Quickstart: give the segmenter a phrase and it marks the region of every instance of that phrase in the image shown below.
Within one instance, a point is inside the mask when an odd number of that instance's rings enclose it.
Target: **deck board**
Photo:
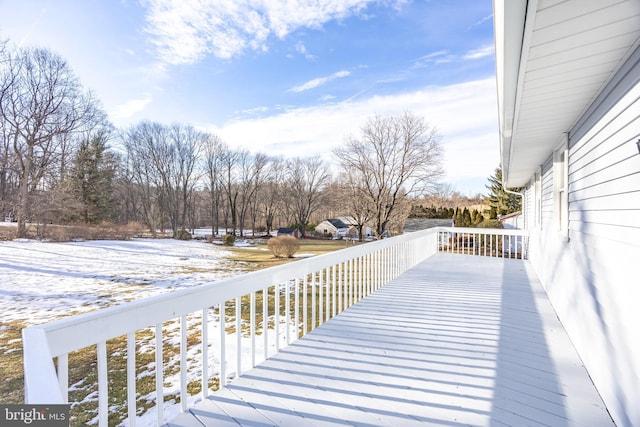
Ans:
[[[225,388],[172,421],[171,426],[192,426],[195,419],[202,425],[283,426],[528,426],[577,427],[614,425],[555,314],[541,286],[526,261],[443,254],[439,254],[422,263],[232,382]]]

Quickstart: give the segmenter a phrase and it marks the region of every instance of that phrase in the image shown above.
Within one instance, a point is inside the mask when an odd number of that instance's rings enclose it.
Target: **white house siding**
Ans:
[[[640,137],[640,51],[636,51],[569,134],[568,225],[568,241],[560,234],[554,205],[553,170],[551,158],[543,165],[542,188],[542,225],[535,228],[532,213],[527,213],[530,233],[530,259],[548,293],[560,319],[564,325],[614,419],[619,426],[640,426],[640,293],[640,160],[636,142]],[[527,188],[527,199],[534,198],[535,184]]]

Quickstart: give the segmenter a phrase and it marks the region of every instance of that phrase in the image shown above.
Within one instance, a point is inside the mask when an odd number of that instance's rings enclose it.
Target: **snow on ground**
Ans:
[[[26,326],[44,323],[59,318],[183,288],[205,284],[246,271],[246,266],[223,258],[229,253],[224,248],[201,241],[180,241],[168,239],[137,239],[129,241],[90,241],[59,243],[51,243],[26,240],[0,241],[0,309],[2,323],[19,322]],[[242,371],[251,366],[251,339],[246,336],[241,337],[239,350],[237,336],[231,333],[226,339],[226,370],[228,379],[236,375],[237,351],[241,352]],[[220,332],[219,317],[214,310],[210,310],[209,323],[210,350],[208,360],[209,372],[212,377],[220,373]],[[189,365],[193,367],[188,374],[188,381],[198,381],[202,371],[201,355],[202,346],[198,344],[191,347],[188,352]],[[176,321],[165,324],[164,345],[179,344],[179,325]],[[178,392],[180,382],[179,373],[165,377],[164,395],[171,395]],[[156,425],[158,412],[152,409],[138,417],[137,425]],[[167,422],[179,413],[180,405],[168,401],[164,406],[164,417]],[[275,353],[275,331],[268,330],[268,355]],[[262,335],[255,340],[258,363],[263,355],[264,341]],[[141,351],[154,352],[153,336],[146,342],[139,343]],[[202,322],[201,315],[190,315],[188,321],[195,329]],[[8,343],[3,341],[0,329],[0,355]],[[168,365],[177,365],[180,359],[177,355]],[[282,334],[279,345],[284,348],[286,337]],[[90,393],[86,399],[97,400],[96,393]],[[72,384],[70,390],[87,386],[80,384]],[[155,402],[155,392],[144,397]],[[155,366],[150,366],[147,375],[154,375]],[[198,400],[198,395],[189,398],[190,404]],[[235,314],[227,312],[227,322]],[[127,407],[125,401],[118,409],[122,410]],[[281,316],[281,325],[287,322]]]
[[[60,243],[51,243],[28,240],[17,240],[0,242],[0,311],[4,321],[22,321],[28,325],[43,323],[66,315],[84,312],[185,287],[201,285],[242,272],[243,267],[223,258],[229,253],[220,247],[199,241],[180,241],[169,239],[137,239],[129,241],[91,241]]]

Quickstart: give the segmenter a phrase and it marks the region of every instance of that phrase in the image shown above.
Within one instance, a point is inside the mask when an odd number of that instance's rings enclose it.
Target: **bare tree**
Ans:
[[[220,217],[222,186],[221,175],[224,153],[228,151],[228,147],[224,143],[217,135],[209,134],[205,138],[205,173],[208,178],[208,185],[210,204],[210,208],[212,224],[212,235],[217,235],[219,230],[219,225]]]
[[[328,184],[330,176],[328,170],[328,165],[318,156],[314,156],[309,158],[297,158],[290,160],[287,164],[287,178],[288,200],[302,237],[306,236],[306,228],[309,222],[311,215],[320,207],[323,197],[323,189]]]
[[[2,74],[2,93],[0,101],[0,117],[11,142],[18,169],[18,178],[19,184],[17,210],[18,228],[17,233],[18,237],[26,237],[26,223],[30,210],[30,194],[36,190],[44,175],[57,160],[67,135],[77,131],[96,117],[98,111],[97,102],[88,94],[83,92],[79,83],[66,62],[59,56],[47,50],[41,49],[20,49],[3,57]]]
[[[235,235],[238,227],[238,199],[240,195],[238,181],[238,166],[241,162],[241,158],[248,155],[247,151],[240,152],[231,150],[227,150],[222,153],[221,170],[221,187],[225,196],[227,212],[227,217],[225,220],[225,227],[228,233],[231,228],[231,233]],[[229,224],[227,220],[231,220]]]
[[[340,186],[341,206],[354,221],[357,229],[359,242],[364,240],[364,231],[366,226],[374,217],[375,213],[365,191],[366,187],[366,183],[362,182],[363,176],[355,171],[345,170],[339,178]]]
[[[272,158],[267,169],[265,181],[263,185],[263,190],[260,194],[261,205],[265,222],[266,233],[270,234],[274,226],[274,221],[277,215],[283,215],[284,195],[284,187],[286,171],[284,158]]]
[[[243,230],[246,223],[246,217],[248,213],[253,220],[252,223],[252,230],[255,234],[255,218],[257,207],[257,195],[263,181],[265,169],[268,162],[268,157],[262,153],[258,153],[252,156],[247,153],[240,158],[240,178],[239,182],[240,198],[239,214],[240,234],[243,235]]]
[[[399,116],[384,117],[377,115],[367,121],[363,127],[359,138],[349,137],[346,144],[334,150],[336,156],[343,171],[352,175],[350,180],[358,186],[363,201],[367,202],[373,214],[374,225],[379,239],[388,233],[392,225],[401,223],[407,206],[406,197],[421,195],[428,191],[442,174],[440,138],[435,128],[430,127],[423,119],[407,112]]]
[[[204,146],[205,135],[191,126],[184,126],[176,124],[170,128],[172,161],[169,170],[171,184],[169,189],[174,196],[173,199],[174,209],[171,210],[176,212],[176,216],[172,223],[174,225],[173,231],[175,232],[177,227],[186,227],[187,223],[188,213],[195,186],[200,177],[200,170],[198,161],[201,156]]]
[[[131,197],[135,197],[139,202],[143,217],[152,234],[162,225],[162,211],[159,190],[161,179],[153,155],[157,156],[154,146],[158,144],[157,139],[161,137],[161,124],[148,122],[142,122],[135,125],[121,135],[122,141],[127,153],[125,161],[127,171],[125,175],[132,185],[132,192]]]

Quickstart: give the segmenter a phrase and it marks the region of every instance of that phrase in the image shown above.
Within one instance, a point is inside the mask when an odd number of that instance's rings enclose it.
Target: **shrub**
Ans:
[[[183,228],[176,230],[176,231],[173,236],[174,239],[181,240],[191,240],[192,236],[190,232]]]
[[[223,236],[222,241],[224,245],[231,246],[235,243],[236,238],[234,234],[227,234]]]
[[[497,219],[489,219],[481,222],[475,227],[480,228],[488,228],[499,229],[503,229],[504,227],[503,223]]]
[[[300,247],[298,239],[292,236],[279,236],[274,238],[273,238],[268,241],[268,246],[274,256],[279,258],[282,257],[291,258]]]

